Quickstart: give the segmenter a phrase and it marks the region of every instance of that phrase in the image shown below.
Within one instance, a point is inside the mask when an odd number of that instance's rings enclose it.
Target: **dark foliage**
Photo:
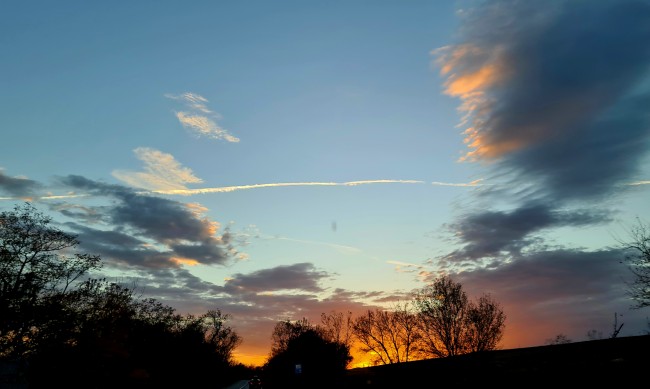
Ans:
[[[35,389],[57,387],[77,388],[180,387],[209,384],[218,388],[234,381],[243,372],[232,363],[232,353],[242,340],[226,323],[231,317],[218,310],[212,310],[200,316],[177,314],[174,309],[155,300],[135,298],[133,290],[102,279],[82,279],[90,269],[99,267],[99,258],[93,255],[73,253],[78,243],[75,237],[49,225],[50,220],[28,204],[0,214],[0,387],[7,383],[20,384]]]
[[[276,350],[272,357],[268,360],[263,369],[263,380],[265,388],[297,388],[334,387],[342,381],[348,365],[352,359],[349,347],[344,343],[330,340],[319,327],[300,325],[300,332],[286,340],[285,347]],[[290,322],[281,322],[279,326],[283,330],[291,327]]]

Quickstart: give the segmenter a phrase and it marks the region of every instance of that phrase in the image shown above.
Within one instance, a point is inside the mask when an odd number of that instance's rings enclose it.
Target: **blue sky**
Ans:
[[[100,254],[105,262],[102,275],[136,282],[148,294],[166,301],[183,313],[218,308],[233,315],[232,324],[245,339],[237,354],[244,361],[261,361],[269,349],[272,327],[279,320],[307,317],[317,321],[321,312],[389,306],[444,271],[461,281],[471,295],[490,293],[503,304],[508,317],[504,347],[539,345],[560,333],[582,341],[590,328],[609,334],[615,312],[623,316],[627,336],[647,329],[646,312],[630,309],[622,281],[628,277],[617,242],[637,217],[648,221],[649,63],[646,1],[553,1],[548,3],[495,1],[281,1],[226,1],[86,2],[7,1],[0,6],[0,41],[4,54],[0,66],[0,211],[27,199],[81,239],[83,249]]]

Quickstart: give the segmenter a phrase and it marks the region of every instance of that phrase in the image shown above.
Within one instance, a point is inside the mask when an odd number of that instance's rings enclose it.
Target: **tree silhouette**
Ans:
[[[15,206],[13,211],[0,212],[0,357],[13,358],[21,357],[36,349],[42,339],[57,335],[47,332],[52,323],[46,322],[56,317],[52,310],[60,305],[50,305],[69,291],[74,282],[87,272],[100,267],[100,260],[99,256],[75,252],[79,243],[75,236],[52,226],[50,218],[39,212],[29,202],[21,206]]]
[[[274,352],[263,367],[265,387],[276,388],[332,387],[340,383],[347,367],[352,359],[349,346],[341,342],[332,341],[322,327],[312,325],[305,319],[296,322],[286,321],[277,323],[273,336],[274,340],[282,339],[283,347],[274,347]]]
[[[75,236],[51,226],[51,220],[27,203],[0,214],[0,362],[19,362],[27,384],[34,389],[62,386],[73,388],[158,387],[196,385],[208,382],[224,386],[233,380],[232,352],[242,340],[227,323],[231,316],[216,309],[199,316],[177,314],[174,309],[154,299],[139,299],[134,294],[134,290],[102,279],[86,278],[88,271],[100,267],[100,257],[76,252],[78,242]]]
[[[631,308],[638,309],[650,306],[650,227],[637,218],[637,224],[630,229],[628,241],[619,241],[626,252],[625,259],[635,279],[628,283],[628,294],[635,302]]]
[[[415,359],[415,346],[419,339],[418,324],[418,317],[410,308],[408,303],[394,306],[392,310],[385,310],[377,309],[368,311],[354,320],[353,329],[355,337],[362,345],[362,351],[373,354],[375,364],[389,364],[405,362]]]
[[[433,357],[449,357],[473,352],[491,350],[495,349],[503,334],[506,316],[498,304],[488,295],[483,295],[476,303],[470,302],[460,283],[455,282],[448,276],[441,276],[415,293],[415,304],[419,311],[419,324],[421,332],[420,350],[426,355]]]

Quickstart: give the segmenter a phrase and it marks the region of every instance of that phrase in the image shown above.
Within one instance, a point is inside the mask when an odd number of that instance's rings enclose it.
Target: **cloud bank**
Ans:
[[[532,193],[554,200],[597,198],[611,193],[621,183],[634,178],[642,158],[648,148],[650,123],[648,83],[650,58],[650,32],[647,21],[650,16],[650,5],[645,1],[566,1],[544,2],[489,1],[465,12],[460,43],[435,51],[436,61],[445,80],[446,94],[462,99],[460,109],[465,115],[465,141],[470,149],[464,159],[495,164],[500,173],[509,175],[513,181],[524,182],[534,177]]]
[[[650,82],[650,29],[646,22],[650,16],[650,3],[635,1],[608,1],[592,2],[560,1],[542,4],[536,2],[490,1],[464,11],[459,43],[435,51],[437,64],[445,81],[445,92],[462,100],[459,108],[464,114],[465,140],[470,149],[464,160],[484,163],[491,178],[498,178],[507,185],[487,187],[481,192],[496,203],[508,198],[510,211],[481,209],[450,225],[465,248],[451,254],[471,259],[500,254],[504,248],[516,251],[530,244],[530,234],[543,229],[572,225],[596,224],[610,221],[605,210],[579,211],[572,216],[557,218],[560,207],[571,213],[571,207],[599,206],[599,202],[617,195],[630,188],[629,182],[642,182],[637,177],[650,145]]]
[[[442,271],[453,274],[475,294],[490,293],[503,303],[509,315],[508,332],[515,334],[535,333],[549,338],[566,328],[604,328],[611,323],[611,315],[622,310],[631,318],[640,316],[628,312],[630,304],[623,289],[626,268],[619,263],[624,253],[617,247],[574,247],[551,244],[546,235],[561,228],[569,229],[602,228],[616,220],[615,201],[620,201],[629,190],[642,190],[645,181],[642,175],[650,144],[650,31],[650,2],[629,0],[529,2],[499,0],[478,2],[472,7],[462,10],[458,42],[433,51],[435,64],[444,80],[444,93],[459,100],[460,125],[468,150],[460,162],[480,164],[485,170],[485,185],[470,197],[465,211],[444,227],[459,247],[430,261],[430,278]],[[628,331],[637,330],[640,323],[629,323]]]

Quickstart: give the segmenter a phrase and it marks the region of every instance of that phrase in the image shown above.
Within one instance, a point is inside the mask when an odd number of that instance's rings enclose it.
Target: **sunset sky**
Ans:
[[[8,1],[0,3],[0,212],[28,200],[53,218],[59,227],[78,235],[83,250],[101,255],[105,267],[95,275],[131,285],[187,314],[218,308],[232,316],[230,323],[244,339],[235,356],[244,363],[261,364],[270,350],[272,328],[279,320],[307,318],[317,324],[322,312],[347,311],[358,313],[409,299],[409,293],[444,273],[461,283],[471,298],[490,292],[508,315],[501,348],[537,346],[561,333],[575,341],[586,340],[589,329],[610,335],[617,313],[622,336],[639,335],[648,329],[649,310],[631,310],[624,283],[631,279],[619,244],[637,218],[650,223],[650,3],[646,1],[427,1],[423,0],[77,1]]]

